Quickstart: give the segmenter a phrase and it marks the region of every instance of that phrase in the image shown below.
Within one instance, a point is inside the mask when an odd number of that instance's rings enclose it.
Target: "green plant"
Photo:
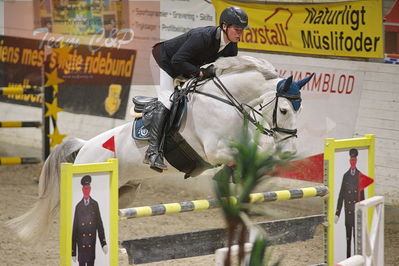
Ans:
[[[223,211],[227,226],[227,238],[229,250],[224,265],[231,266],[231,260],[230,256],[231,252],[230,248],[236,240],[239,246],[238,261],[242,262],[244,258],[244,245],[247,240],[248,230],[250,223],[249,216],[253,211],[253,206],[250,202],[250,195],[260,183],[270,176],[276,166],[282,166],[292,159],[293,155],[282,153],[279,148],[260,151],[259,144],[259,134],[256,134],[254,139],[251,139],[248,130],[248,123],[245,121],[242,132],[237,142],[232,144],[235,166],[225,166],[213,177],[216,182],[215,191]],[[264,255],[267,244],[263,236],[258,236],[253,245],[250,261],[250,266],[267,265]],[[229,181],[233,179],[233,184]]]

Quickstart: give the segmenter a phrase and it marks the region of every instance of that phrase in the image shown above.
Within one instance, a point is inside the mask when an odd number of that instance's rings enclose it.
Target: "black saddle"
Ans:
[[[134,110],[137,113],[142,113],[146,104],[159,100],[157,98],[153,97],[139,96],[135,96],[134,98],[133,96]]]
[[[182,124],[182,123],[186,116],[187,110],[187,104],[188,100],[186,95],[179,95],[177,90],[174,95],[174,100],[170,111],[170,115],[168,119],[166,128],[165,132],[170,133],[174,132],[179,130]],[[146,105],[153,102],[159,99],[154,97],[138,96],[133,97],[134,109],[135,113],[142,113]]]

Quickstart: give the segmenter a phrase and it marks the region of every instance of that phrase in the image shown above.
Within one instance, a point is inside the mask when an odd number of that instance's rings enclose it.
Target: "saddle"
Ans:
[[[177,89],[173,95],[173,103],[170,111],[170,115],[165,127],[165,138],[163,151],[165,159],[174,167],[185,174],[184,178],[194,177],[200,174],[204,171],[212,167],[212,165],[203,160],[198,154],[181,135],[179,132],[181,126],[186,117],[187,111],[187,104],[188,100],[187,95]],[[137,116],[133,122],[132,137],[138,141],[149,141],[149,132],[145,126],[146,121],[144,121],[142,116]],[[142,114],[147,104],[157,101],[158,98],[141,96],[136,96],[133,99],[135,113]]]

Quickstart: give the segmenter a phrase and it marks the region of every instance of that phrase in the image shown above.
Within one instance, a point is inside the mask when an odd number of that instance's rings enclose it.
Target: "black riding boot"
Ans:
[[[150,164],[150,167],[155,170],[161,172],[167,169],[167,165],[163,162],[163,152],[162,147],[160,147],[163,137],[163,133],[166,121],[169,114],[169,110],[159,101],[155,103],[156,107],[151,111],[152,113],[151,123],[149,126],[149,135],[150,133],[149,146],[144,157],[143,163]]]

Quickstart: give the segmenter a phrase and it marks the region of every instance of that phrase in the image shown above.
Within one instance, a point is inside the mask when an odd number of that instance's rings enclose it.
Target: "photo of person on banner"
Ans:
[[[93,199],[90,195],[91,189],[91,183],[92,179],[90,175],[86,175],[82,177],[81,181],[83,196],[82,200],[79,201],[75,208],[75,212],[73,221],[72,238],[72,258],[73,262],[79,261],[79,266],[94,266],[96,246],[97,234],[104,254],[108,254],[108,246],[105,237],[103,224],[99,208],[98,202]]]
[[[351,257],[351,251],[352,235],[353,237],[353,244],[355,239],[355,204],[365,199],[364,189],[373,182],[373,180],[360,172],[357,166],[358,149],[354,148],[349,150],[349,159],[350,167],[343,176],[336,209],[334,221],[336,225],[340,216],[343,205],[344,203],[345,213],[346,244],[346,254],[347,258]]]

